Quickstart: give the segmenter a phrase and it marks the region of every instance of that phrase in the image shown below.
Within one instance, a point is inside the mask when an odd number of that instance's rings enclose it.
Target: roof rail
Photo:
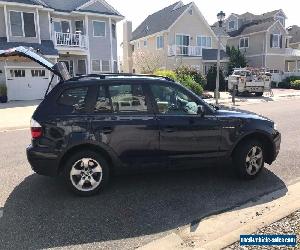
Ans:
[[[71,81],[74,80],[78,80],[86,78],[97,78],[104,79],[112,77],[117,77],[121,76],[130,77],[144,77],[157,78],[161,78],[165,80],[175,82],[174,80],[168,77],[155,75],[147,74],[140,74],[122,73],[105,73],[101,74],[90,74],[78,76],[74,77],[70,79]]]

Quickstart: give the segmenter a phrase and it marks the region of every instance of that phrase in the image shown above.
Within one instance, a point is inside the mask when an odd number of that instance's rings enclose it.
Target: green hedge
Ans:
[[[6,85],[2,84],[0,84],[0,96],[6,96],[7,94],[7,89]]]
[[[300,80],[295,80],[291,82],[291,88],[295,89],[300,90]]]

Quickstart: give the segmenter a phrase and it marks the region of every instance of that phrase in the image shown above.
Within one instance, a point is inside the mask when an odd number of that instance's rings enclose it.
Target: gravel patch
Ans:
[[[295,249],[299,250],[300,248],[300,210],[270,225],[260,229],[253,234],[296,234],[297,236],[297,241],[298,243],[296,247],[289,247],[265,246],[240,246],[240,245],[239,241],[223,249],[224,250],[262,250],[269,249],[267,250],[274,249]]]

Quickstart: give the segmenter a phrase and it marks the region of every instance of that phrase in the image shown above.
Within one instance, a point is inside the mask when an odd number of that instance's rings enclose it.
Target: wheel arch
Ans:
[[[255,140],[255,139],[259,141],[263,144],[264,149],[266,153],[265,158],[265,162],[269,164],[271,164],[273,161],[275,156],[274,144],[272,139],[268,134],[263,131],[255,131],[245,135],[241,138],[237,142],[232,149],[230,154],[231,158],[235,152],[239,147],[241,144],[248,140]]]
[[[62,173],[65,166],[66,161],[68,160],[70,156],[74,154],[83,150],[90,150],[98,153],[103,157],[104,157],[108,164],[109,164],[111,172],[113,173],[115,170],[116,165],[116,161],[114,158],[108,151],[101,147],[101,146],[89,143],[84,143],[86,144],[77,145],[70,148],[65,152],[59,163],[58,174]]]

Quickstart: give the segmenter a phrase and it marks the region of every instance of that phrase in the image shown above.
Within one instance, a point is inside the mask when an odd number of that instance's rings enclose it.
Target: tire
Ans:
[[[105,186],[109,182],[110,173],[107,161],[98,153],[94,151],[88,150],[83,150],[72,155],[66,162],[64,173],[65,180],[70,190],[76,194],[82,196],[91,196],[96,194],[100,192]]]
[[[247,141],[246,141],[237,148],[233,155],[233,161],[234,167],[237,173],[240,178],[249,180],[252,179],[256,178],[260,173],[264,166],[264,149],[262,143],[261,143],[257,140],[249,140]]]
[[[263,92],[257,92],[256,91],[255,96],[259,97],[263,96]]]

